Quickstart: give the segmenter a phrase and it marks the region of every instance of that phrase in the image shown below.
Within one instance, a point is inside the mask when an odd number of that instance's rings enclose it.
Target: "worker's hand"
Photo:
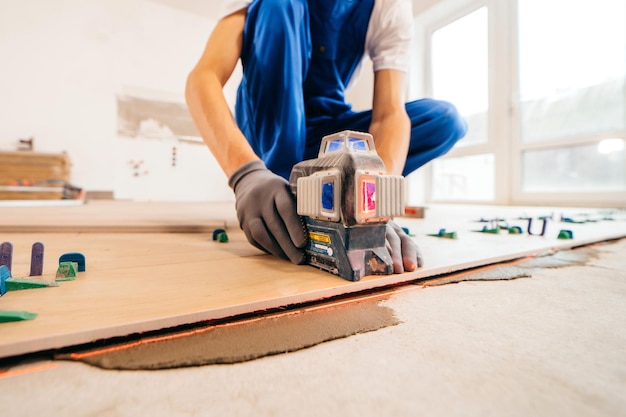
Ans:
[[[262,161],[257,160],[248,163],[239,168],[229,179],[229,185],[234,191],[236,198],[236,209],[241,228],[252,245],[266,252],[282,258],[287,259],[296,264],[303,264],[305,260],[305,254],[303,249],[307,241],[307,236],[303,222],[297,212],[295,199],[286,180],[267,169]]]
[[[394,273],[400,273],[413,271],[419,267],[423,266],[423,258],[419,249],[413,240],[393,221],[388,221],[386,231],[386,242],[387,248],[392,258],[394,269]]]

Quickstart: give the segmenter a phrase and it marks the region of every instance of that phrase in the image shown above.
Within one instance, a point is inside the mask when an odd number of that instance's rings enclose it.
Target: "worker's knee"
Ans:
[[[448,102],[431,99],[421,99],[407,104],[406,109],[411,121],[411,140],[403,175],[407,175],[432,160],[447,153],[456,143],[460,139],[466,134],[467,126],[465,121],[458,112],[455,106]]]
[[[426,128],[430,131],[431,135],[437,137],[441,140],[446,142],[451,146],[459,140],[464,137],[467,131],[467,124],[465,120],[459,113],[456,107],[452,104],[446,101],[431,99],[423,99],[408,103],[406,107],[413,126],[420,125]]]
[[[467,132],[467,124],[464,118],[459,113],[457,109],[453,104],[444,101],[440,101],[439,104],[441,108],[440,116],[443,130],[447,132],[448,140],[456,142],[465,136]]]

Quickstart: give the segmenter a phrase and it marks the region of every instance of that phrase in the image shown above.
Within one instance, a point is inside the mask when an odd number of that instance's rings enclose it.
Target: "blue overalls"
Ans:
[[[321,139],[325,135],[348,129],[368,132],[372,111],[354,112],[345,100],[345,89],[364,55],[365,40],[374,0],[254,0],[248,8],[244,30],[241,59],[243,68],[243,77],[237,93],[236,121],[255,152],[264,160],[267,167],[287,179],[294,164],[317,156]],[[465,133],[467,126],[450,103],[429,99],[422,99],[407,104],[406,108],[411,121],[411,141],[403,174],[408,174],[436,157],[446,153]]]

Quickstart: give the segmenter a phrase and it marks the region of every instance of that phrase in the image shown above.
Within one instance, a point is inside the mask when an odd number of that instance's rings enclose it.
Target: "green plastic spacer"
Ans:
[[[24,311],[0,310],[0,323],[19,321],[28,320],[32,320],[37,317],[37,313],[33,313]]]
[[[573,234],[574,233],[570,230],[563,229],[562,231],[561,229],[557,237],[559,239],[567,240],[572,239],[574,238]]]
[[[56,278],[55,276],[56,281],[60,281],[75,280],[77,276],[78,265],[76,262],[66,261],[60,263],[56,273]]]
[[[429,234],[429,236],[452,239],[457,239],[457,233],[454,231],[450,232],[446,232],[446,228],[441,228],[437,234]]]
[[[484,227],[478,232],[492,234],[499,234],[500,232],[500,228],[498,227],[494,228],[490,228],[486,226],[482,226]]]
[[[212,240],[214,241],[223,242],[228,242],[228,235],[227,235],[225,230],[220,228],[213,230]]]
[[[52,287],[59,286],[55,281],[51,281],[38,279],[25,278],[15,277],[6,280],[5,283],[7,291],[16,291],[32,289],[41,288]]]
[[[228,236],[225,230],[220,228],[213,230],[212,241],[224,242],[228,242]]]
[[[82,272],[86,271],[86,259],[84,254],[77,252],[71,252],[63,254],[59,258],[59,265],[63,262],[73,262],[77,263],[77,269],[76,267],[77,272]]]

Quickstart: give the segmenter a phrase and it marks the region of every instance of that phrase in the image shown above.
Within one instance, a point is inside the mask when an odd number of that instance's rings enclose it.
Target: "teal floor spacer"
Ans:
[[[477,230],[475,231],[481,233],[494,234],[499,234],[500,232],[500,227],[489,228],[489,227],[485,225],[481,230]]]
[[[5,294],[7,290],[6,285],[6,280],[11,278],[11,273],[9,269],[6,265],[0,265],[0,296],[1,296]]]
[[[76,272],[82,272],[86,271],[86,260],[85,255],[79,252],[70,252],[64,254],[60,256],[58,261],[60,265],[63,262],[75,262],[77,265]]]
[[[428,236],[443,238],[452,239],[457,239],[458,237],[457,233],[455,231],[449,232],[447,232],[445,228],[441,228],[437,234],[428,234]]]
[[[0,310],[0,323],[12,322],[17,321],[32,320],[37,317],[37,313],[24,311]]]
[[[55,287],[59,286],[59,284],[53,281],[43,280],[38,279],[22,278],[13,277],[6,280],[5,283],[6,287],[6,291],[14,291],[32,289],[38,288]]]
[[[26,278],[12,277],[11,273],[6,265],[0,265],[0,295],[4,295],[7,291],[14,291],[38,288],[53,287],[60,286],[55,281],[51,281],[39,279]]]

